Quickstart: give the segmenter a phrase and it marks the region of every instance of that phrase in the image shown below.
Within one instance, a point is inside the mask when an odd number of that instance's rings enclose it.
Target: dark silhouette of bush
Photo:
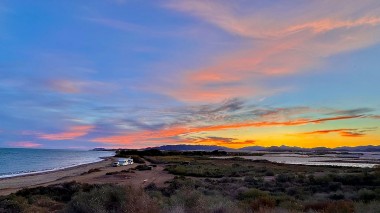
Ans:
[[[376,194],[374,191],[366,189],[360,189],[358,192],[359,201],[360,200],[366,202],[368,202],[375,199],[377,195]]]
[[[275,174],[273,171],[269,170],[265,172],[265,176],[274,176]]]
[[[138,163],[142,164],[145,163],[145,160],[142,158],[136,155],[134,155],[130,157],[132,158],[134,163]]]
[[[34,195],[44,195],[51,198],[52,199],[59,202],[66,202],[70,201],[73,195],[81,190],[88,190],[92,188],[92,186],[87,184],[81,184],[74,182],[68,182],[66,183],[53,185],[45,187],[40,187],[23,189],[17,192],[16,195],[28,198]]]
[[[341,192],[336,192],[338,193],[333,193],[329,195],[329,198],[332,200],[340,200],[345,199],[345,195]]]
[[[152,167],[148,166],[144,164],[145,165],[139,165],[135,167],[135,169],[141,171],[148,170],[152,170]]]
[[[92,168],[94,169],[90,169],[86,172],[84,172],[80,175],[90,174],[91,173],[102,171],[98,168]]]
[[[328,188],[332,191],[338,191],[336,190],[341,189],[342,185],[340,182],[331,182],[328,184]]]
[[[291,182],[295,179],[294,175],[290,174],[282,173],[284,174],[280,174],[276,176],[276,181],[282,183],[287,182]]]
[[[265,197],[260,197],[250,202],[250,207],[254,212],[260,209],[271,209],[275,207],[276,206],[276,202],[275,199],[269,196],[263,196]]]
[[[265,197],[269,196],[269,193],[264,191],[262,191],[258,189],[252,188],[253,189],[249,189],[240,193],[237,198],[240,200],[251,200],[256,199],[261,197]]]
[[[23,212],[30,207],[28,204],[27,199],[24,198],[19,196],[13,195],[9,195],[11,196],[1,197],[0,198],[0,212],[20,213]]]

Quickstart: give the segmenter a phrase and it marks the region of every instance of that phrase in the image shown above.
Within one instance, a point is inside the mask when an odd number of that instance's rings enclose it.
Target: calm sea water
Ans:
[[[47,171],[51,171],[75,166],[94,162],[101,161],[101,157],[113,156],[115,152],[101,151],[89,151],[67,150],[39,149],[32,149],[10,148],[0,148],[0,178],[9,177],[26,174],[42,172]]]

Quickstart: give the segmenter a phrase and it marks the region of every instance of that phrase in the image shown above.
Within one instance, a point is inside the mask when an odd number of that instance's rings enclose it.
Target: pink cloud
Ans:
[[[86,125],[82,126],[74,126],[69,128],[69,130],[64,132],[52,134],[38,134],[38,137],[42,139],[49,140],[69,140],[77,138],[88,134],[94,127],[94,126],[89,125]]]
[[[201,65],[196,69],[184,70],[185,74],[168,90],[163,89],[164,93],[183,101],[199,102],[221,100],[236,96],[256,96],[272,94],[281,91],[287,90],[289,88],[270,88],[263,86],[263,82],[286,75],[292,75],[322,66],[325,58],[340,53],[360,49],[380,42],[380,8],[371,6],[376,2],[372,0],[360,2],[355,1],[339,2],[323,1],[307,2],[289,10],[279,7],[272,7],[256,9],[244,3],[240,4],[229,1],[172,1],[167,7],[198,18],[223,30],[227,33],[239,36],[250,41],[241,49],[219,53],[210,56],[210,63]]]
[[[66,79],[53,79],[55,80],[50,80],[45,83],[45,87],[46,86],[51,89],[61,93],[76,94],[89,93],[93,93],[97,94],[102,93],[100,94],[105,93],[113,91],[117,89],[117,85],[105,83],[106,82],[92,81],[85,81]]]
[[[16,147],[31,148],[35,148],[40,147],[43,145],[41,144],[40,144],[28,141],[23,141],[19,142],[13,142],[7,143],[11,146]]]

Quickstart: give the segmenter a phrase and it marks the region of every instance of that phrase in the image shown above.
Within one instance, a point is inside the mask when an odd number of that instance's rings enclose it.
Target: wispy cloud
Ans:
[[[58,133],[48,134],[38,134],[38,137],[42,139],[49,140],[69,140],[77,138],[83,136],[87,135],[94,127],[95,126],[88,125],[84,125],[82,126],[74,126],[69,128],[68,131]]]
[[[22,141],[18,142],[11,142],[7,144],[13,147],[31,148],[35,148],[40,147],[43,145],[41,144],[29,141]]]
[[[188,126],[173,126],[158,130],[152,131],[138,131],[123,135],[110,136],[104,137],[99,137],[91,140],[94,142],[118,144],[127,144],[125,145],[136,143],[140,141],[147,142],[157,140],[162,140],[169,139],[174,137],[179,138],[177,137],[185,136],[191,134],[203,132],[209,132],[225,130],[244,128],[253,127],[264,127],[287,126],[294,126],[310,124],[318,124],[330,121],[344,120],[351,119],[361,118],[361,115],[354,116],[343,116],[331,117],[315,119],[310,119],[304,118],[292,120],[284,121],[272,121],[250,122],[233,123],[207,126],[190,127]]]
[[[142,26],[135,24],[123,21],[113,19],[103,18],[83,18],[86,20],[105,26],[116,29],[126,31],[132,31],[136,32],[145,33],[150,30]]]
[[[83,81],[79,80],[57,79],[53,79],[55,80],[51,80],[45,81],[45,86],[53,90],[61,93],[76,94],[88,93],[97,94],[101,94],[108,93],[117,89],[117,85],[115,83],[111,84],[105,82],[97,81],[87,81],[89,80]]]
[[[346,129],[333,129],[323,130],[319,130],[297,134],[295,135],[322,135],[332,133],[336,133],[344,137],[361,137],[366,135],[366,132],[373,131],[377,128],[356,129],[354,128],[348,128]]]
[[[344,110],[339,110],[327,113],[330,115],[351,115],[364,114],[369,113],[374,111],[374,109],[370,108],[358,108],[354,109]]]
[[[360,7],[353,1],[341,2],[319,1],[296,5],[290,10],[278,7],[259,9],[241,2],[233,3],[229,1],[172,1],[167,6],[182,13],[197,17],[201,21],[211,24],[228,33],[249,41],[244,47],[237,51],[222,53],[216,53],[210,57],[211,63],[203,65],[197,69],[185,70],[185,74],[179,84],[175,84],[176,89],[162,90],[167,94],[183,101],[199,102],[220,100],[233,97],[245,97],[272,94],[281,91],[287,91],[286,87],[265,87],[261,82],[287,75],[293,75],[297,73],[321,66],[327,57],[341,53],[360,49],[380,42],[380,33],[380,10],[376,1],[362,1]],[[330,11],[328,13],[320,11]]]

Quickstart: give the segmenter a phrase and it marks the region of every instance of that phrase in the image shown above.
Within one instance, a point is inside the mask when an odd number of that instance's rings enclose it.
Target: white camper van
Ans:
[[[119,166],[124,166],[133,164],[133,160],[130,156],[129,158],[119,158],[118,161],[114,162],[112,165],[116,167]]]

